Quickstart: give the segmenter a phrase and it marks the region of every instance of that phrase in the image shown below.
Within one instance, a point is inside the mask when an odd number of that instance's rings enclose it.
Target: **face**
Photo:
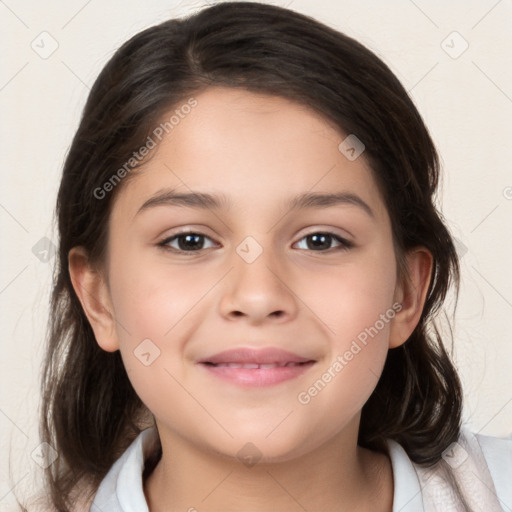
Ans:
[[[160,431],[192,443],[197,447],[234,456],[248,441],[254,444],[266,460],[287,460],[313,449],[351,426],[378,382],[390,344],[399,293],[390,219],[364,155],[350,159],[338,147],[346,137],[316,112],[283,98],[215,86],[194,97],[198,102],[160,141],[151,160],[129,180],[117,196],[109,222],[109,243],[106,264],[109,299],[115,319],[115,332],[109,341],[98,341],[107,351],[119,348],[130,379],[138,395],[155,416]],[[204,204],[172,195],[203,193],[217,199]],[[295,201],[304,195],[338,195],[338,200]]]

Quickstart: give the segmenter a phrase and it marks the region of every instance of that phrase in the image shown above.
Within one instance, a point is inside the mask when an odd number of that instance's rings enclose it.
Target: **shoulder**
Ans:
[[[457,442],[453,443],[444,451],[436,472],[428,471],[424,472],[422,476],[427,476],[424,483],[428,483],[428,477],[434,475],[427,490],[433,498],[450,494],[454,503],[465,501],[464,505],[475,510],[485,510],[489,512],[501,512],[503,504],[512,507],[512,451],[512,439],[492,437],[472,432],[469,428],[462,426]]]
[[[505,438],[494,437],[481,434],[474,434],[469,431],[462,432],[466,437],[473,436],[477,441],[483,455],[499,498],[509,509],[512,509],[512,436]]]
[[[507,510],[512,510],[512,438],[498,438],[471,432],[468,428],[462,427],[458,440],[450,445],[443,453],[442,459],[435,465],[427,467],[413,463],[403,448],[396,442],[388,440],[388,447],[394,473],[395,501],[393,510],[400,510],[403,502],[403,511],[413,511],[432,510],[439,505],[441,510],[448,510],[450,506],[456,511],[462,506],[470,507],[474,510],[486,510],[486,512],[501,512],[505,506]]]

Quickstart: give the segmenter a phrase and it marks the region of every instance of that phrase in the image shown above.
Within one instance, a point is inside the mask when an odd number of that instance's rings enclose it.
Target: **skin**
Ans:
[[[406,255],[411,281],[398,278],[390,218],[364,155],[351,162],[337,148],[346,136],[318,113],[287,99],[214,86],[195,96],[199,104],[159,143],[152,158],[119,190],[110,219],[107,257],[101,269],[90,265],[83,247],[70,250],[69,265],[73,283],[102,350],[120,351],[133,387],[155,417],[164,455],[143,486],[150,511],[252,511],[391,511],[393,500],[393,477],[389,458],[356,445],[361,409],[377,384],[388,350],[405,342],[420,319],[432,270],[432,256],[421,246]],[[217,378],[196,364],[198,359],[237,346],[257,348],[275,346],[317,361],[314,366],[295,379],[263,388],[244,388]],[[397,302],[403,307],[331,381],[305,405],[297,401],[298,393],[308,390],[340,354],[346,353],[354,339]],[[181,192],[197,191],[227,195],[232,202],[230,209],[204,210],[163,204],[137,212],[148,198],[169,187]],[[348,204],[290,212],[285,202],[303,192],[349,192],[358,196],[372,209],[373,217],[360,206]],[[200,251],[179,254],[156,245],[185,227],[207,236],[195,243]],[[133,354],[141,341],[150,338],[161,354],[147,367]],[[263,251],[251,264],[235,251],[249,235]],[[344,251],[334,237],[327,240],[325,248],[316,249],[307,235],[330,232],[354,244]],[[261,452],[260,462],[248,468],[236,454],[249,441]],[[179,239],[167,244],[179,250]]]

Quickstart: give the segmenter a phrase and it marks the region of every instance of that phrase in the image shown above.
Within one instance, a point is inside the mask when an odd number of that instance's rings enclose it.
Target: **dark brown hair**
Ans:
[[[92,88],[64,166],[56,209],[60,239],[42,381],[41,438],[57,449],[60,457],[47,471],[47,492],[54,507],[60,511],[70,510],[73,491],[79,482],[87,482],[92,494],[110,468],[141,430],[155,421],[133,389],[125,371],[119,351],[110,354],[100,348],[72,286],[68,266],[68,253],[74,246],[84,246],[93,261],[100,264],[107,244],[107,225],[114,198],[130,178],[130,173],[101,200],[94,193],[142,146],[165,112],[213,84],[290,98],[319,112],[342,133],[355,134],[365,145],[365,154],[386,204],[391,220],[399,270],[405,279],[404,254],[413,247],[424,246],[432,253],[435,266],[421,320],[406,343],[389,351],[385,367],[374,392],[362,409],[359,445],[384,452],[386,438],[399,442],[414,462],[428,466],[440,461],[442,452],[459,437],[462,397],[460,381],[434,322],[451,284],[455,284],[458,293],[459,269],[453,241],[435,204],[440,166],[436,149],[417,109],[393,73],[375,54],[353,39],[305,15],[276,6],[247,2],[229,2],[211,6],[185,18],[170,20],[136,34],[118,50],[104,68]]]

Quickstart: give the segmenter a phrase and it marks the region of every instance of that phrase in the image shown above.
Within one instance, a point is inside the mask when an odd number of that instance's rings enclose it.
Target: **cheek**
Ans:
[[[200,324],[205,313],[202,300],[218,279],[210,270],[200,268],[169,266],[161,259],[157,265],[154,260],[149,262],[133,256],[129,259],[118,255],[117,261],[112,250],[112,260],[117,262],[111,267],[109,276],[112,299],[115,306],[116,328],[120,350],[127,371],[138,394],[144,401],[144,394],[151,393],[156,389],[169,388],[169,373],[178,375],[182,370],[183,351],[187,341]]]
[[[166,409],[170,403],[176,404],[183,400],[183,391],[172,377],[181,380],[180,366],[182,361],[183,332],[188,330],[191,323],[197,320],[193,306],[205,292],[189,285],[183,273],[174,272],[170,276],[167,269],[140,263],[121,262],[111,274],[112,299],[115,305],[116,325],[120,351],[127,374],[137,394],[145,405],[153,412],[158,412]]]
[[[154,258],[145,260],[141,257],[137,259],[135,251],[130,258],[117,258],[115,267],[111,269],[110,278],[112,299],[115,306],[116,319],[127,329],[118,329],[121,339],[129,343],[136,343],[138,338],[148,338],[162,341],[172,335],[172,330],[179,325],[187,321],[188,312],[199,302],[207,290],[208,279],[201,279],[198,272],[191,269],[181,269],[176,266],[166,265],[164,259]]]
[[[387,253],[383,251],[378,258],[372,255],[364,256],[352,265],[331,271],[330,275],[321,275],[317,281],[316,295],[310,295],[330,343],[328,356],[322,363],[306,388],[297,397],[300,404],[312,410],[323,411],[329,417],[341,421],[360,410],[374,389],[380,376],[388,352],[389,330],[396,313],[392,307],[395,288],[396,276],[393,252]],[[323,423],[334,429],[340,426],[335,421]]]
[[[325,272],[317,273],[314,280],[315,286],[311,287],[304,283],[303,294],[307,297],[306,302],[310,301],[325,327],[330,329],[325,331],[337,349],[341,350],[348,341],[357,337],[364,329],[374,325],[376,321],[392,307],[396,281],[396,269],[393,252],[383,250],[372,254],[364,253],[354,258],[349,264],[337,267],[332,267]]]

